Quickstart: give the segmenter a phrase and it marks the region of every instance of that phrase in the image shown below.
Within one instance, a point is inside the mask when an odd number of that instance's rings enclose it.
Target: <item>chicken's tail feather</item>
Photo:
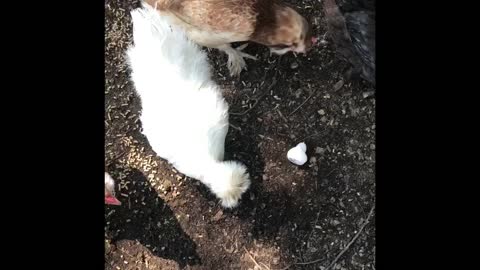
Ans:
[[[223,207],[228,208],[233,208],[237,206],[242,196],[249,187],[251,183],[249,174],[248,174],[246,166],[237,161],[223,161],[217,163],[212,167],[209,170],[202,181],[206,184],[219,199]]]

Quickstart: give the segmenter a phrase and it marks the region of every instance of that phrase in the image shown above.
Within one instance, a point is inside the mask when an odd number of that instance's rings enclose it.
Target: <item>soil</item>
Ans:
[[[336,58],[335,49],[325,35],[326,29],[320,1],[304,0],[293,5],[312,22],[315,34],[322,41],[306,55],[270,56],[267,48],[251,43],[244,51],[259,57],[257,61],[247,60],[248,70],[242,72],[240,78],[231,78],[226,67],[226,55],[215,50],[208,50],[216,81],[225,89],[224,95],[230,106],[230,127],[226,143],[226,159],[237,159],[249,168],[252,184],[235,210],[223,210],[217,200],[199,181],[185,177],[166,162],[155,155],[146,139],[141,133],[140,102],[129,79],[129,71],[125,62],[125,51],[131,43],[131,28],[130,11],[139,6],[138,1],[105,0],[105,67],[105,127],[106,170],[117,180],[117,196],[122,202],[122,206],[105,206],[105,269],[325,269],[331,265],[331,269],[375,269],[375,215],[368,217],[375,203],[375,90],[365,82],[351,82],[342,77],[347,64]],[[287,151],[300,142],[306,142],[309,162],[299,167],[289,162],[286,157]]]

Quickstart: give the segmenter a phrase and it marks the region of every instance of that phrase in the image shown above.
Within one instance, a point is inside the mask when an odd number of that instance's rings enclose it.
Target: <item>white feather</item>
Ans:
[[[114,193],[114,187],[115,183],[112,177],[106,172],[105,173],[105,189],[110,193]]]
[[[225,138],[229,128],[228,115],[228,106],[221,94],[221,90],[211,78],[210,69],[206,54],[195,44],[187,38],[182,30],[170,24],[167,17],[161,15],[148,5],[132,11],[134,45],[130,47],[127,53],[132,74],[131,78],[142,102],[142,112],[141,119],[144,133],[153,149],[159,156],[167,160],[183,174],[201,181],[209,187],[221,201],[224,207],[235,207],[242,194],[248,189],[250,182],[246,167],[241,163],[234,161],[223,161]]]

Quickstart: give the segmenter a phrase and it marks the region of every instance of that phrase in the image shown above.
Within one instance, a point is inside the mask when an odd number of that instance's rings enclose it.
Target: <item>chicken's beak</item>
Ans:
[[[113,196],[106,196],[105,199],[105,204],[112,205],[121,205],[121,203],[118,199]]]
[[[293,50],[294,52],[298,54],[302,54],[306,55],[308,50],[309,49],[305,48],[302,50]]]

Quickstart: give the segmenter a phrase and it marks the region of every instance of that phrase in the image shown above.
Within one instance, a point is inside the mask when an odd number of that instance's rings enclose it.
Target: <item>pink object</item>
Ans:
[[[121,205],[121,202],[119,200],[112,196],[109,196],[105,197],[105,204],[116,205]]]

